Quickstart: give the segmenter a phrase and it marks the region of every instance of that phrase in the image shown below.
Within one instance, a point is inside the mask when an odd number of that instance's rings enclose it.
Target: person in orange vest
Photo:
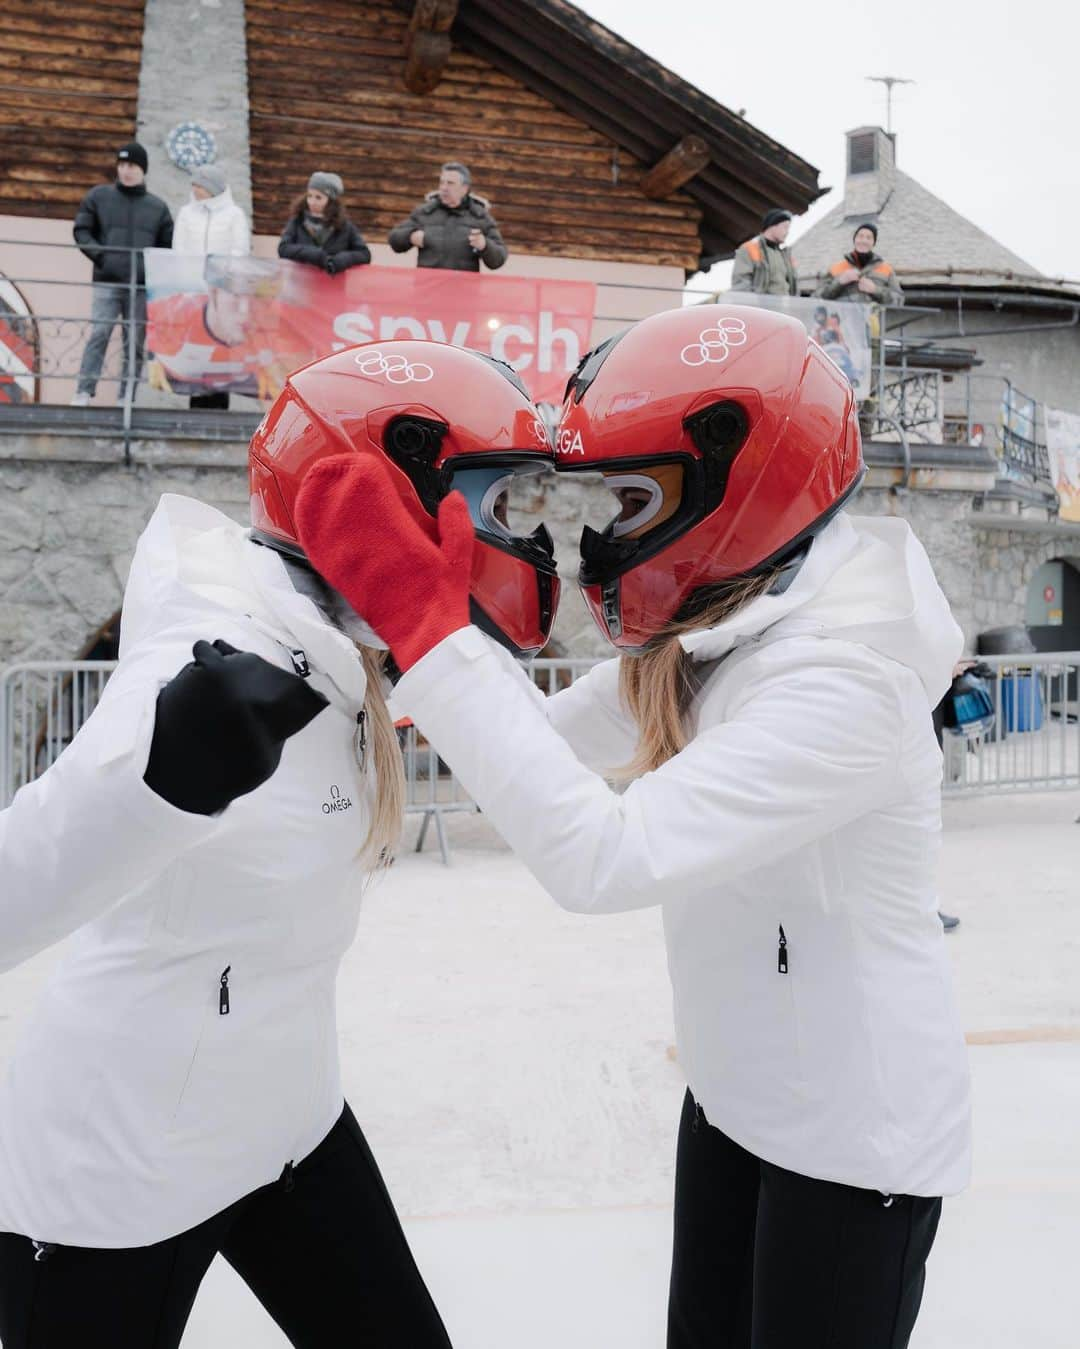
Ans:
[[[736,251],[730,289],[773,295],[798,295],[798,278],[794,257],[783,247],[791,227],[792,212],[777,208],[767,212],[763,219],[761,233],[740,245]]]
[[[874,223],[864,222],[856,228],[853,238],[853,249],[831,266],[825,278],[814,294],[825,299],[900,306],[904,303],[904,296],[893,267],[874,251],[879,231]]]

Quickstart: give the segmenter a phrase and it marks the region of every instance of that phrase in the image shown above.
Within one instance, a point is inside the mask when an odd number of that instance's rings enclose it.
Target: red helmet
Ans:
[[[424,510],[434,516],[441,498],[457,487],[469,502],[477,538],[471,583],[472,621],[517,654],[534,654],[547,644],[557,605],[559,588],[552,540],[543,525],[527,534],[515,532],[507,511],[512,478],[551,467],[552,455],[548,434],[517,375],[506,365],[483,354],[435,342],[396,339],[349,348],[293,372],[250,442],[249,461],[253,538],[305,562],[295,526],[294,503],[303,476],[319,459],[351,450],[384,457],[404,493],[410,492]]]
[[[586,602],[604,635],[619,649],[637,652],[672,618],[690,613],[695,591],[779,565],[800,563],[811,540],[858,485],[864,472],[854,395],[846,378],[793,318],[750,306],[692,306],[650,316],[587,354],[569,385],[556,440],[556,471],[601,471],[620,500],[621,512],[601,533],[586,527],[582,534],[580,580]]]

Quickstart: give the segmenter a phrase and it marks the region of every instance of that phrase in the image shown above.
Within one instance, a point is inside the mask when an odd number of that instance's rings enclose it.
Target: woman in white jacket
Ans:
[[[208,255],[247,256],[251,251],[251,231],[248,219],[242,208],[235,202],[223,171],[215,165],[209,164],[193,170],[191,177],[191,197],[178,211],[174,229],[172,247],[174,252],[203,257]],[[218,389],[200,394],[191,394],[188,405],[193,408],[228,409],[229,394]],[[167,388],[167,379],[162,375],[161,387]]]
[[[394,709],[411,717],[552,896],[567,908],[591,914],[662,905],[674,991],[679,1059],[689,1082],[679,1135],[668,1345],[673,1349],[904,1349],[915,1321],[942,1198],[966,1185],[970,1161],[968,1077],[934,891],[942,767],[929,713],[946,688],[962,640],[922,549],[902,520],[849,518],[842,510],[864,472],[851,387],[794,320],[764,311],[699,306],[650,317],[587,356],[570,386],[557,439],[558,470],[603,472],[620,510],[604,531],[583,533],[581,579],[588,606],[621,655],[545,702],[518,669],[468,624],[469,517],[455,495],[444,497],[435,531],[408,512],[378,465],[341,458],[322,461],[302,484],[296,508],[301,541],[317,567],[364,611],[403,669]],[[382,344],[383,361],[410,360],[407,343]]]
[[[0,1339],[5,1349],[110,1345],[111,1349],[176,1349],[200,1282],[215,1253],[227,1258],[295,1345],[323,1349],[349,1341],[405,1349],[448,1349],[449,1340],[413,1260],[372,1156],[342,1096],[334,1012],[338,964],[355,935],[364,878],[384,861],[401,825],[404,783],[399,747],[381,690],[381,643],[306,564],[291,520],[296,483],[313,462],[345,445],[333,425],[312,426],[304,400],[334,398],[320,371],[298,373],[252,442],[252,532],[197,501],[166,495],[139,541],[124,598],[120,662],[97,708],[59,760],[0,814],[0,954],[4,968],[74,934],[14,1052],[0,1091]],[[401,415],[399,391],[341,354],[349,379],[336,382],[377,429],[353,451],[379,458],[408,485],[417,447],[432,446],[433,475],[473,480],[496,484],[552,458],[525,392],[501,375],[475,442],[433,434],[431,409],[464,410],[472,354],[454,353],[466,376],[428,383],[424,417]],[[544,644],[552,618],[535,601],[553,589],[530,544],[505,531],[472,600],[490,624],[516,650]],[[412,501],[420,511],[428,473],[421,465]],[[532,594],[534,631],[521,620]]]
[[[246,214],[233,197],[224,173],[219,167],[209,164],[196,169],[191,174],[191,197],[180,209],[175,221],[172,246],[174,251],[192,255],[204,256],[208,254],[247,255],[251,250],[251,230]]]

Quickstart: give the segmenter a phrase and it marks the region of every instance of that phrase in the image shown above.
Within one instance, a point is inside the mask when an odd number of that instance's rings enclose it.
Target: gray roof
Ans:
[[[878,128],[865,128],[849,134],[849,139],[872,130],[880,140],[879,160],[873,170],[848,177],[843,199],[824,217],[791,244],[804,290],[852,248],[853,231],[862,220],[872,221],[879,229],[877,251],[895,268],[903,285],[947,286],[951,288],[1002,288],[1061,289],[1060,279],[1047,277],[890,162],[896,143]]]

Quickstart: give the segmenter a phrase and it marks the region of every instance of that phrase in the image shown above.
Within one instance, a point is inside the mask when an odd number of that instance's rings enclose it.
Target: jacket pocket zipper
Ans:
[[[357,716],[357,722],[354,737],[354,752],[359,771],[363,772],[365,767],[367,743],[366,722],[366,711],[362,709]]]
[[[219,1011],[219,1015],[223,1016],[230,1014],[230,1002],[229,977],[231,969],[231,965],[225,968],[220,977]]]
[[[788,943],[782,924],[778,928],[779,933],[778,944],[778,973],[787,975],[789,971],[788,952]]]

